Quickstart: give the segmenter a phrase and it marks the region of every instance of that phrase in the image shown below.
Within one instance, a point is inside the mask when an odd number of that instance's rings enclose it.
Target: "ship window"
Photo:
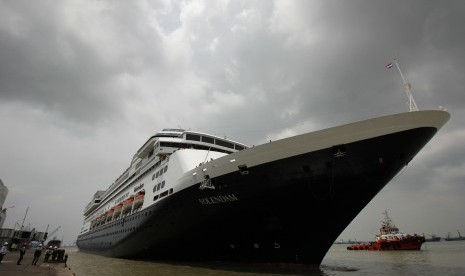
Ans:
[[[202,141],[207,143],[214,144],[214,139],[212,137],[202,136]]]
[[[156,176],[155,172],[152,177],[152,180],[154,180]]]
[[[234,144],[223,140],[217,139],[216,140],[216,144],[221,146],[230,148],[234,149]]]
[[[169,194],[172,194],[173,193],[173,189],[172,188],[169,190]]]
[[[160,194],[160,198],[164,197],[164,196],[168,195],[168,191],[166,191]]]
[[[165,181],[164,180],[161,184],[161,189],[163,189],[165,185]]]
[[[164,173],[166,173],[168,168],[167,164],[164,168]]]
[[[188,134],[186,134],[186,140],[200,141],[200,135]]]
[[[238,150],[243,150],[244,148],[245,147],[235,144],[235,149]]]
[[[155,202],[159,197],[159,195],[155,195],[153,199]]]
[[[157,170],[155,178],[156,176],[156,179],[159,175],[159,170],[158,172]]]
[[[160,182],[157,186],[157,191],[160,190],[161,184]]]
[[[162,168],[159,172],[161,173],[159,175],[161,176],[163,174],[163,170]]]

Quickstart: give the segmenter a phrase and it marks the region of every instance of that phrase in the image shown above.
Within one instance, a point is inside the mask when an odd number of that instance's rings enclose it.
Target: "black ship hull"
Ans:
[[[404,167],[433,136],[438,129],[434,127],[421,127],[322,149],[269,162],[211,178],[211,183],[216,189],[199,189],[200,183],[175,193],[163,200],[139,212],[107,224],[80,236],[76,244],[81,250],[108,256],[187,260],[221,260],[254,262],[295,263],[319,265],[336,238],[385,185]]]

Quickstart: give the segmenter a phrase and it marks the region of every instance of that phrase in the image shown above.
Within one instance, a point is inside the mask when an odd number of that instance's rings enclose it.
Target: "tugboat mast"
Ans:
[[[411,84],[406,81],[403,75],[399,65],[396,59],[393,59],[393,64],[394,62],[396,66],[402,79],[405,90],[405,92],[409,101],[409,111],[419,111],[419,109],[411,93],[412,88]]]

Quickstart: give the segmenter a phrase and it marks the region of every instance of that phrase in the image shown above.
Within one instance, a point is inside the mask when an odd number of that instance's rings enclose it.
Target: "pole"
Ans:
[[[405,90],[405,92],[409,101],[409,111],[419,111],[419,110],[418,106],[417,106],[412,94],[411,93],[412,85],[406,81],[398,63],[396,59],[393,60],[396,65],[397,68],[402,79]]]

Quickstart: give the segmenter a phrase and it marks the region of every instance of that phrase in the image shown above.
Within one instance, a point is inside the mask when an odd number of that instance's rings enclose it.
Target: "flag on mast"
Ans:
[[[406,81],[401,71],[398,63],[396,59],[394,59],[393,62],[388,63],[386,66],[387,69],[393,68],[394,62],[396,66],[402,79],[405,90],[405,92],[409,101],[409,110],[412,111],[418,111],[419,109],[417,106],[412,94],[411,93],[412,88],[411,84]]]

